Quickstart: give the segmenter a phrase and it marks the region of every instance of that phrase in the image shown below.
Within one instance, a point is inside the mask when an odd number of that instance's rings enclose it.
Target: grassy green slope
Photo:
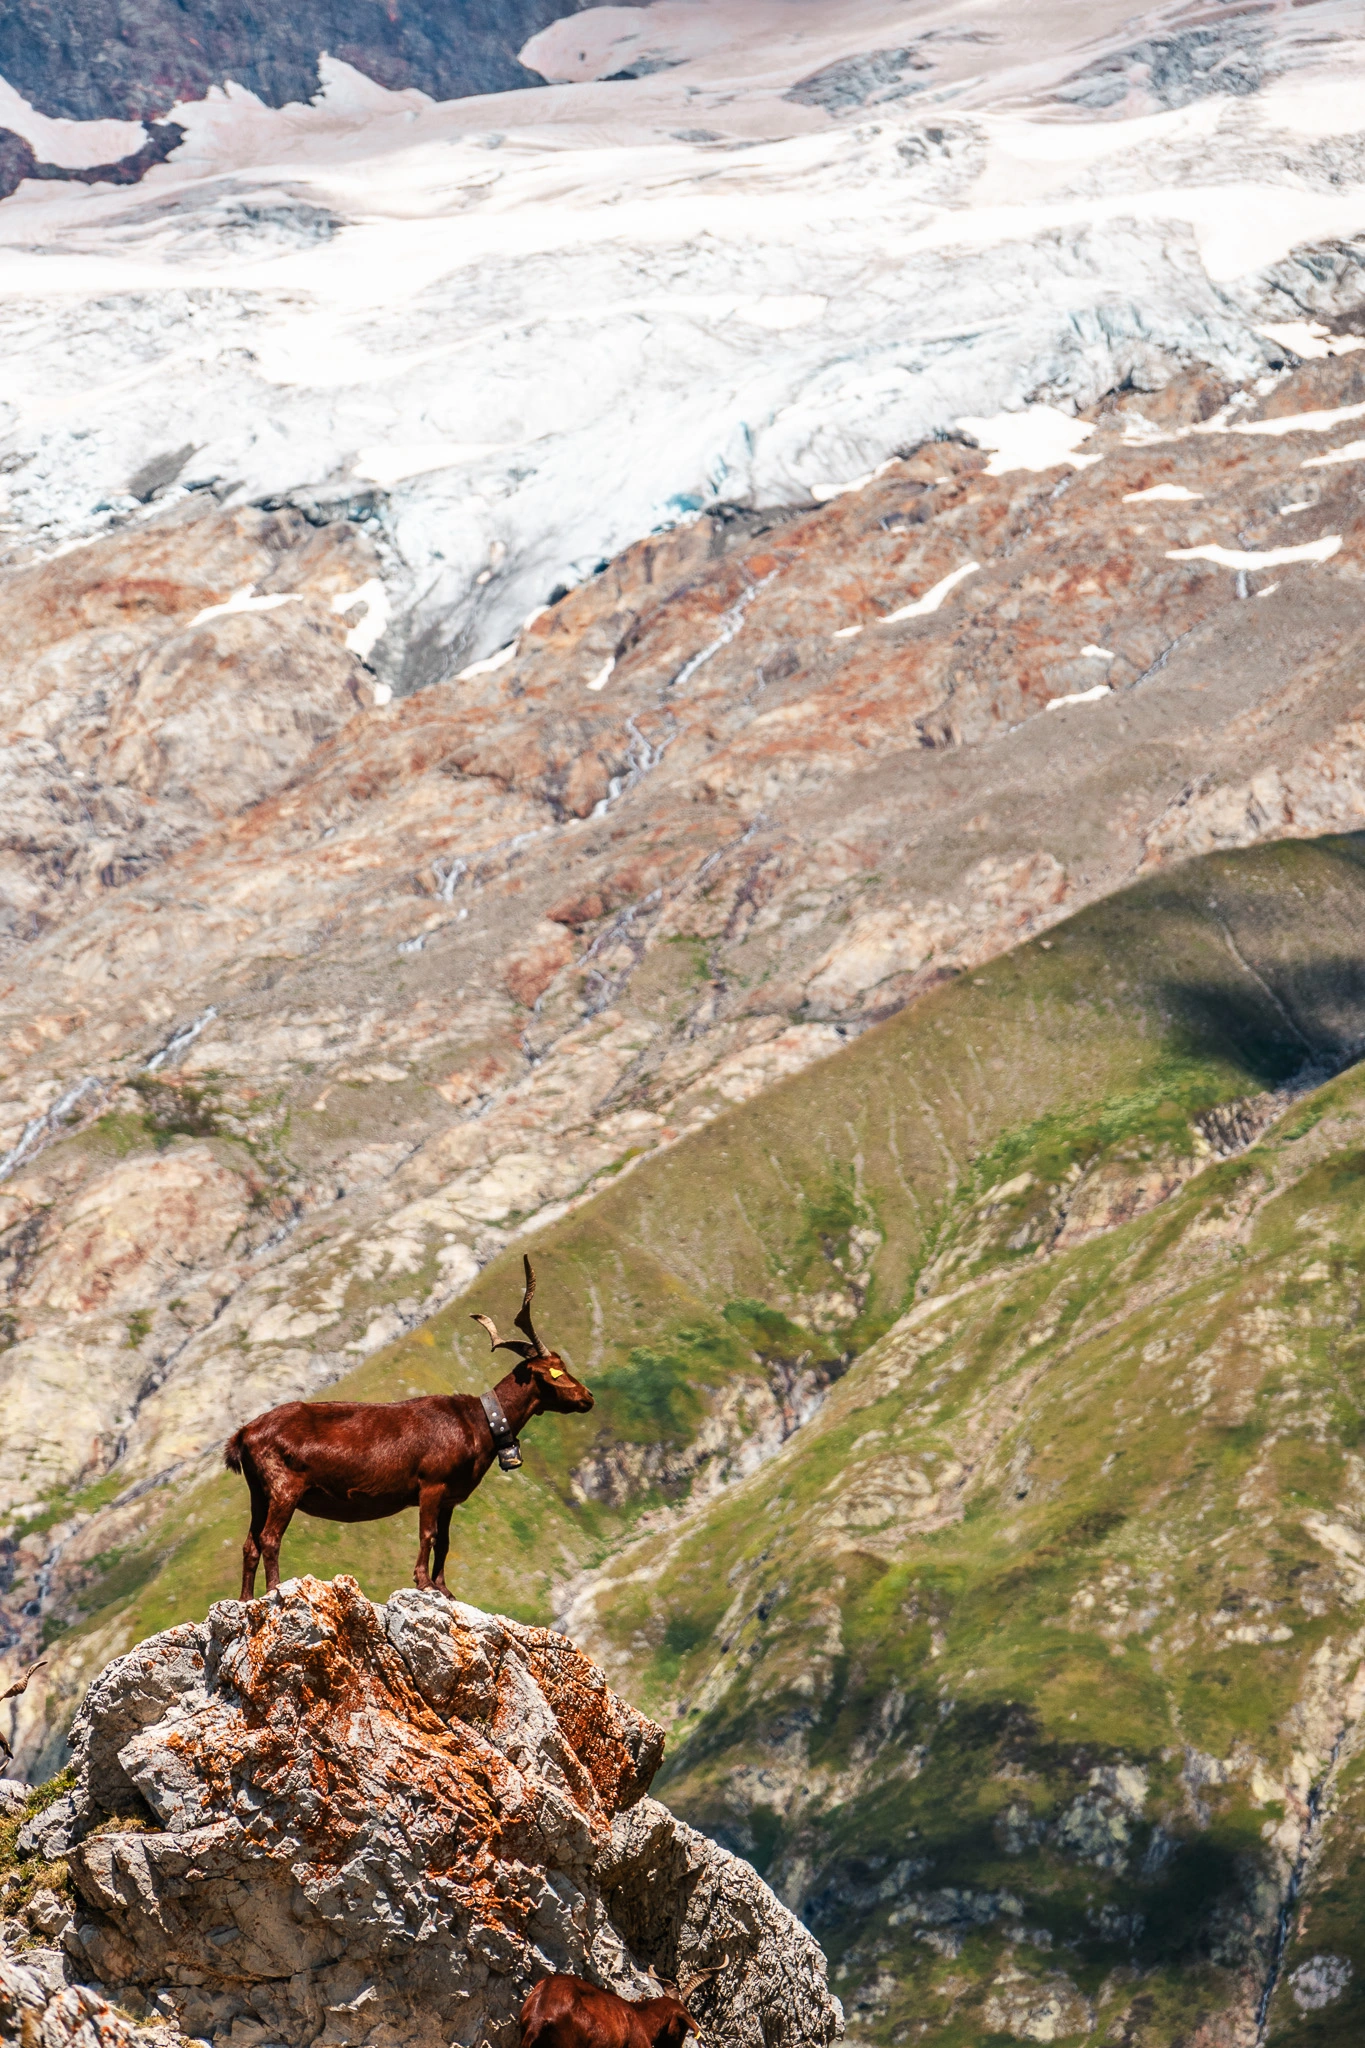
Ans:
[[[1205,1112],[1283,1082],[1316,1056],[1338,1058],[1365,1034],[1365,983],[1355,943],[1365,911],[1365,845],[1349,839],[1217,857],[1138,887],[928,997],[840,1054],[641,1167],[536,1237],[545,1326],[599,1393],[592,1418],[534,1425],[520,1477],[493,1476],[457,1521],[455,1584],[478,1603],[543,1618],[557,1581],[618,1551],[644,1508],[687,1491],[664,1470],[747,1383],[804,1365],[842,1372],[824,1409],[762,1473],[636,1544],[582,1622],[623,1683],[677,1726],[667,1796],[746,1850],[809,1914],[839,1962],[859,2031],[877,2039],[1065,2038],[1099,2012],[1117,2040],[1167,2042],[1263,1981],[1284,1850],[1263,1838],[1295,1815],[1282,1776],[1320,1777],[1330,1744],[1313,1718],[1311,1658],[1352,1626],[1348,1579],[1303,1522],[1314,1509],[1342,1522],[1365,1393],[1353,1366],[1359,1094],[1350,1074],[1320,1091],[1253,1153],[1197,1173]],[[99,1654],[234,1592],[245,1495],[226,1474],[178,1496],[149,1495],[146,1520],[93,1570],[77,1630]],[[341,1391],[368,1399],[488,1381],[467,1314],[516,1299],[516,1254],[508,1253],[470,1296],[348,1378]],[[377,1595],[408,1579],[416,1536],[407,1516],[363,1530],[297,1521],[286,1540],[286,1570],[353,1571]],[[572,1471],[610,1452],[639,1483],[624,1504],[582,1499]],[[1098,1228],[1174,1189],[1166,1201],[1069,1249],[1079,1219]],[[1282,1989],[1273,2017],[1291,2036],[1300,2010]],[[1348,2004],[1309,2017],[1322,2040]]]
[[[642,1481],[624,1507],[576,1497],[569,1475],[597,1447],[642,1452],[680,1453],[737,1385],[802,1364],[836,1373],[887,1329],[916,1294],[1028,1261],[1048,1229],[1054,1189],[1085,1164],[1108,1159],[1119,1173],[1188,1169],[1196,1116],[1210,1105],[1277,1084],[1316,1053],[1336,1054],[1365,1029],[1365,979],[1353,952],[1365,907],[1365,846],[1346,839],[1213,858],[1134,889],[926,998],[834,1057],[642,1166],[535,1238],[543,1326],[591,1380],[600,1400],[592,1418],[539,1421],[527,1435],[527,1469],[514,1481],[495,1475],[456,1522],[457,1580],[470,1598],[529,1618],[547,1615],[553,1583],[604,1556],[661,1488]],[[143,1527],[101,1560],[82,1596],[86,1625],[149,1632],[234,1591],[245,1491],[226,1475],[161,1509],[149,1495]],[[520,1246],[487,1269],[471,1294],[346,1378],[334,1392],[365,1399],[487,1384],[488,1356],[467,1318],[476,1305],[504,1314],[517,1295]],[[349,1530],[298,1519],[285,1541],[288,1571],[352,1569],[377,1593],[408,1579],[416,1543],[410,1518]],[[1032,1184],[995,1204],[981,1197],[1028,1174]]]
[[[1254,1151],[1213,1167],[1152,1213],[1058,1257],[1008,1271],[900,1328],[862,1359],[778,1460],[688,1524],[641,1540],[613,1569],[580,1622],[621,1685],[677,1729],[662,1794],[692,1819],[746,1852],[803,1909],[830,1950],[862,2036],[958,2043],[1081,2036],[1154,2045],[1256,2037],[1195,2029],[1228,2011],[1248,2025],[1277,1958],[1277,1912],[1315,1787],[1327,1817],[1270,2010],[1270,2042],[1357,2043],[1365,2037],[1365,1801],[1353,1686],[1365,1642],[1365,1341],[1359,1330],[1365,1258],[1365,1075],[1356,1069],[1303,1100]],[[1300,2009],[1297,1973],[1326,1955],[1352,1966],[1351,1988],[1327,2006]]]

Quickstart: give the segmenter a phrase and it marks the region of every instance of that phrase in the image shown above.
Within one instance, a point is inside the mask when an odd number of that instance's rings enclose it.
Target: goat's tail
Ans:
[[[224,1451],[224,1461],[226,1469],[231,1472],[241,1474],[243,1467],[243,1432],[240,1430],[227,1440]]]

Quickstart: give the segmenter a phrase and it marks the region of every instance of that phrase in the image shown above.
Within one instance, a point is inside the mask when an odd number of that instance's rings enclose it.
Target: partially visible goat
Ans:
[[[689,2030],[701,2036],[702,2029],[684,2002],[708,1979],[720,1973],[718,1969],[695,1974],[684,1989],[643,2001],[630,2001],[570,1974],[554,1974],[536,1983],[523,2005],[520,2017],[522,2048],[682,2048]]]
[[[524,1258],[525,1294],[515,1324],[526,1340],[501,1340],[490,1317],[473,1317],[489,1332],[494,1348],[516,1352],[520,1363],[491,1391],[479,1396],[429,1396],[391,1403],[290,1402],[264,1413],[240,1428],[225,1446],[226,1468],[244,1474],[251,1494],[251,1522],[243,1548],[242,1600],[253,1599],[258,1564],[265,1562],[267,1592],[278,1587],[280,1542],[295,1512],[348,1523],[384,1518],[410,1507],[419,1508],[419,1551],[413,1577],[418,1588],[450,1593],[444,1578],[452,1510],[468,1498],[497,1457],[506,1470],[521,1464],[517,1433],[538,1412],[583,1412],[594,1407],[593,1395],[537,1337],[530,1314],[536,1279],[529,1258]]]
[[[25,1692],[30,1681],[36,1672],[46,1667],[46,1660],[39,1660],[29,1666],[22,1679],[9,1687],[0,1697],[1,1702],[21,1695]],[[10,1742],[0,1733],[0,1747],[6,1760],[12,1759],[13,1753]]]

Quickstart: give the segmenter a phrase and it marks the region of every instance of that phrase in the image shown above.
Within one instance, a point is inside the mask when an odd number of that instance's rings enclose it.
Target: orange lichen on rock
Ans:
[[[304,1577],[261,1601],[218,1603],[205,1621],[155,1636],[106,1668],[90,1691],[73,1731],[76,1788],[24,1828],[21,1849],[68,1859],[79,1903],[67,1950],[124,2002],[151,2001],[186,2034],[217,2043],[236,2039],[244,2014],[280,2041],[314,2040],[326,2014],[363,2012],[364,2028],[345,2037],[423,2048],[478,2039],[510,2048],[521,2002],[533,1982],[557,1969],[588,1974],[629,1996],[649,1993],[647,1970],[705,1965],[722,1937],[753,1966],[731,1984],[728,2038],[745,2048],[832,2042],[841,2024],[818,1947],[747,1866],[696,1835],[645,1794],[663,1755],[663,1731],[611,1692],[602,1675],[567,1639],[425,1593],[403,1591],[376,1607],[349,1576],[327,1583]]]

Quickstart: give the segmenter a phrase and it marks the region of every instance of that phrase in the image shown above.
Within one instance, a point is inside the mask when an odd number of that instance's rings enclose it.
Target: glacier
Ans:
[[[5,381],[0,407],[0,530],[12,561],[72,546],[196,492],[363,521],[385,571],[365,654],[399,695],[512,645],[523,620],[634,540],[715,507],[817,503],[930,436],[971,436],[970,422],[1044,407],[1070,416],[1119,384],[1152,389],[1194,361],[1244,383],[1324,346],[1327,319],[1361,297],[1365,188],[1361,12],[1338,1],[1228,15],[1214,31],[1193,8],[1033,7],[861,4],[814,10],[793,0],[660,0],[653,6],[592,8],[543,29],[520,54],[546,86],[452,101],[386,88],[323,52],[316,98],[273,108],[231,80],[169,110],[185,139],[134,186],[25,180],[0,205]],[[138,147],[138,122],[61,120],[34,110],[10,82],[0,93],[0,120],[46,163],[101,165]]]

